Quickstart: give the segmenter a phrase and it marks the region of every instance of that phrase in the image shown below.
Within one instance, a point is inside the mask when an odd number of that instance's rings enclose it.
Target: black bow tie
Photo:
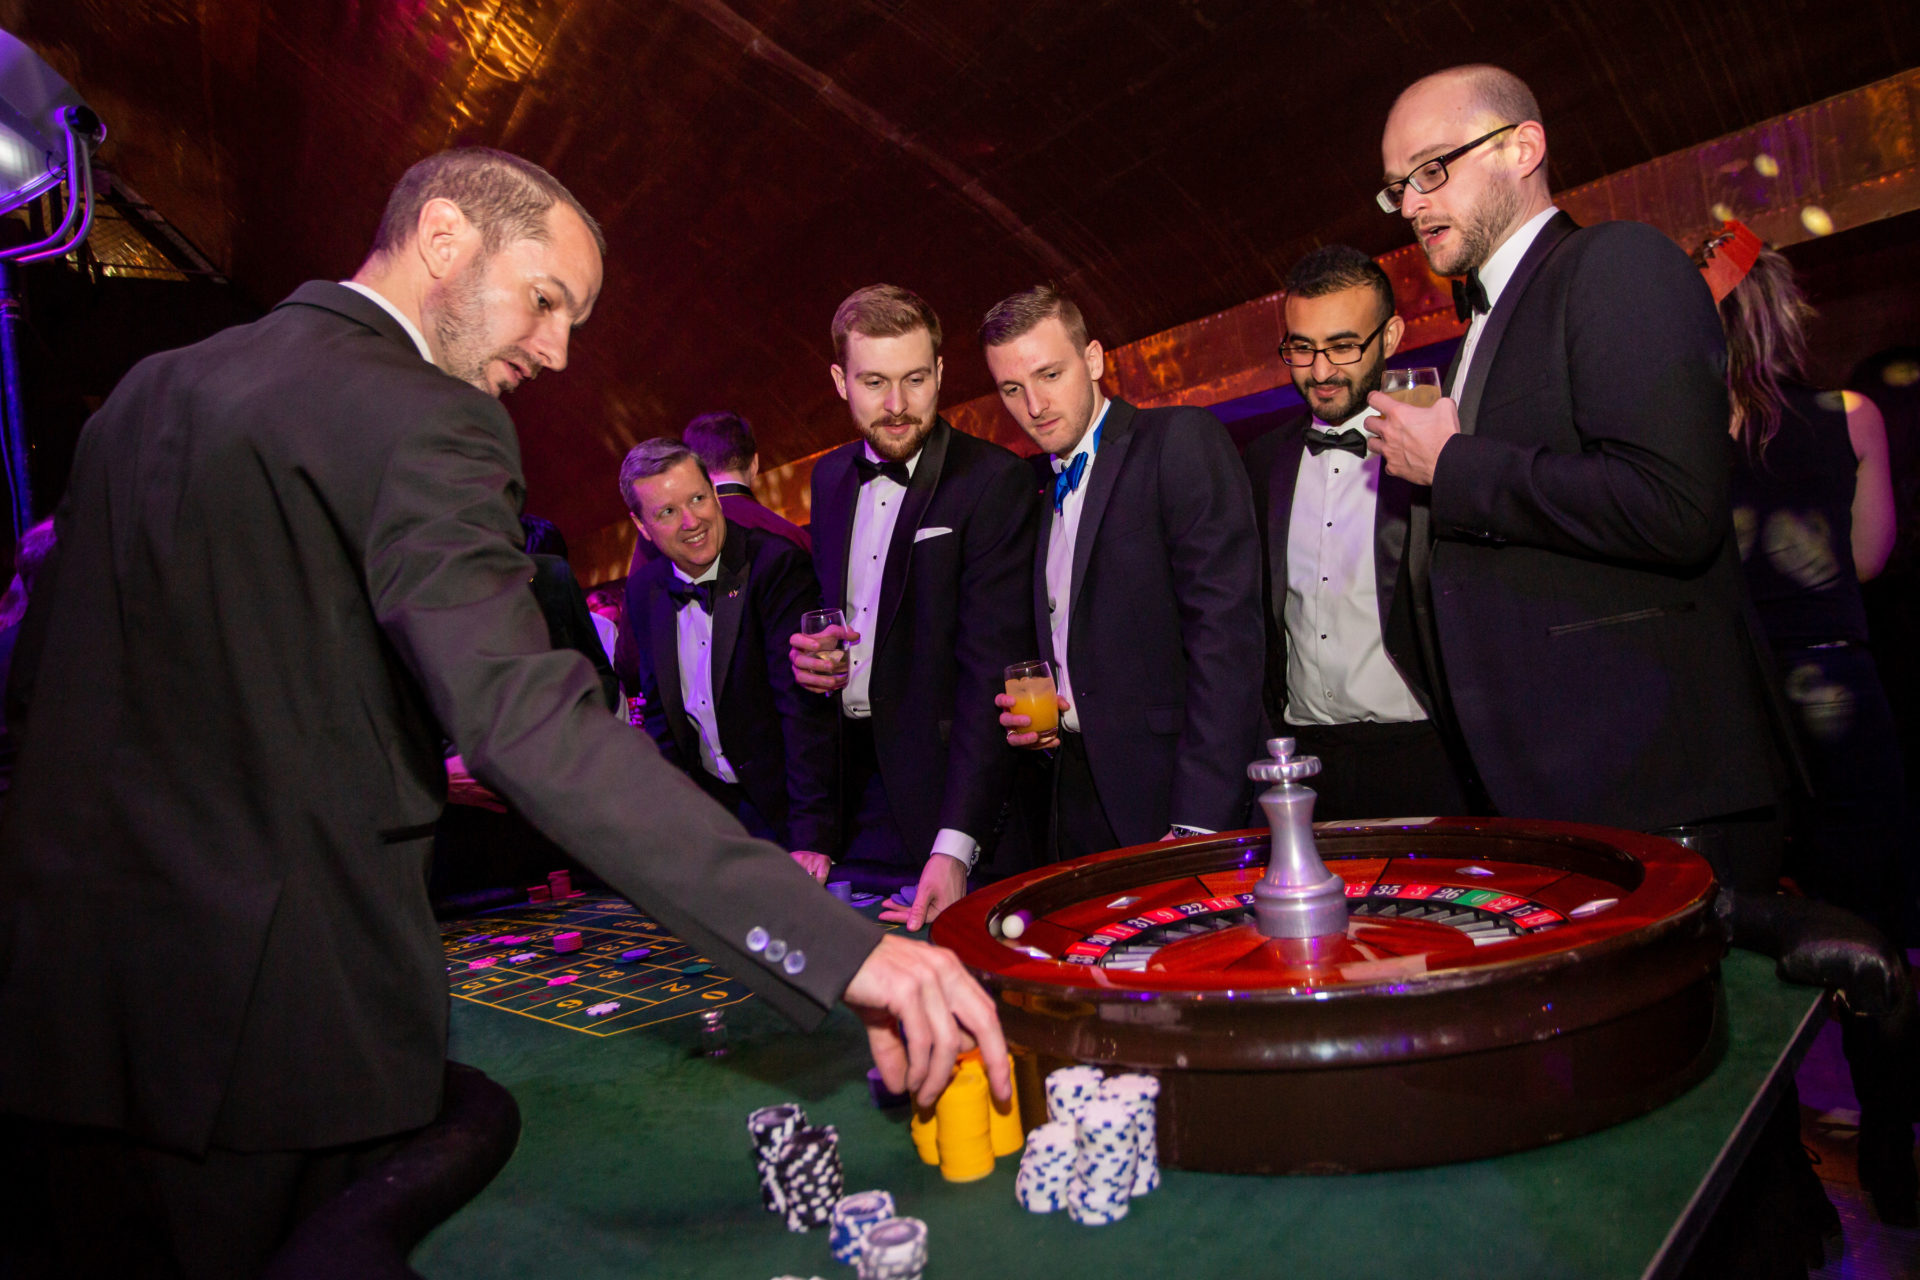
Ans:
[[[1310,454],[1316,456],[1330,449],[1343,450],[1363,459],[1369,454],[1365,435],[1359,430],[1350,428],[1336,434],[1309,428],[1305,433],[1305,442]]]
[[[697,582],[686,582],[676,576],[669,583],[667,587],[668,594],[675,602],[677,609],[697,602],[700,607],[711,615],[714,582],[710,581]]]
[[[1477,269],[1469,271],[1463,279],[1457,279],[1452,282],[1452,294],[1457,318],[1463,322],[1470,322],[1473,316],[1490,312],[1490,302]]]
[[[905,461],[899,460],[871,461],[863,452],[854,455],[854,463],[863,485],[879,476],[885,476],[905,488],[910,485],[911,475]]]

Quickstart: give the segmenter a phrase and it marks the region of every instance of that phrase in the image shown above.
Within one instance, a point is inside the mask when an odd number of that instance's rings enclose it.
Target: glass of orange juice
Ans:
[[[1039,746],[1051,746],[1058,738],[1059,711],[1053,674],[1049,663],[1043,659],[1015,663],[1005,668],[1006,691],[1014,700],[1012,714],[1028,716],[1030,730],[1040,735]]]

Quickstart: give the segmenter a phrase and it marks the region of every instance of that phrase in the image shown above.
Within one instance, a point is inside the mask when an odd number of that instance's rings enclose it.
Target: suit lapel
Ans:
[[[1069,618],[1074,618],[1101,523],[1109,505],[1131,441],[1131,429],[1136,412],[1133,405],[1114,397],[1100,427],[1100,442],[1092,464],[1092,472],[1075,540],[1072,575],[1070,581]]]
[[[1032,583],[1032,599],[1036,637],[1040,640],[1042,654],[1049,654],[1057,667],[1063,655],[1051,654],[1051,640],[1052,618],[1049,606],[1047,576],[1048,554],[1052,524],[1057,517],[1053,509],[1052,496],[1052,471],[1048,456],[1043,453],[1028,459],[1029,465],[1033,468],[1042,511],[1042,521],[1036,545]]]
[[[1488,316],[1475,348],[1465,384],[1457,398],[1462,433],[1475,434],[1479,406],[1489,374],[1505,332],[1529,283],[1543,262],[1578,226],[1569,215],[1560,211],[1543,226],[1503,289],[1498,302]]]
[[[879,614],[875,647],[883,644],[904,592],[917,533],[933,494],[938,486],[952,429],[944,419],[938,419],[922,448],[893,531],[884,566],[878,608]]]
[[[690,727],[682,696],[675,603],[665,589],[665,582],[672,572],[670,564],[662,559],[647,569],[657,579],[648,592],[651,651],[657,686],[672,733],[684,756],[691,746]]]
[[[844,609],[847,605],[846,586],[851,533],[859,492],[858,476],[852,464],[852,452],[863,446],[857,441],[834,452],[823,460],[816,475],[820,483],[819,498],[815,506],[812,527],[815,566],[822,588],[822,600],[825,605]]]
[[[1374,550],[1378,615],[1384,634],[1394,602],[1400,566],[1408,544],[1413,488],[1409,482],[1390,475],[1382,464],[1380,468],[1374,528]]]
[[[1268,476],[1268,524],[1270,589],[1275,623],[1284,637],[1285,631],[1284,610],[1288,589],[1288,550],[1292,507],[1304,450],[1304,433],[1314,420],[1309,411],[1276,429],[1281,438]]]
[[[717,715],[748,598],[750,582],[750,559],[746,527],[730,524],[722,550],[720,574],[715,584],[712,620],[712,695]]]

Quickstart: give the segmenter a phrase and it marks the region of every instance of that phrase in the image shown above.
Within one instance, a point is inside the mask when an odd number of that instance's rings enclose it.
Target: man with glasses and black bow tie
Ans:
[[[786,640],[820,596],[810,559],[795,543],[773,532],[729,522],[702,460],[680,439],[662,436],[630,449],[620,469],[619,488],[641,537],[661,554],[628,582],[627,619],[649,731],[660,751],[755,834],[781,845],[818,881],[825,882],[838,841],[836,725],[831,707],[797,687],[788,664]]]
[[[829,371],[861,437],[822,457],[811,476],[814,560],[827,606],[843,609],[846,625],[819,636],[790,637],[794,676],[807,689],[840,696],[847,871],[858,884],[894,883],[918,875],[911,902],[890,900],[880,916],[918,929],[966,892],[966,879],[1005,823],[1016,763],[1004,748],[993,702],[1007,665],[1035,657],[1028,587],[1038,511],[1027,468],[1012,452],[951,427],[938,413],[941,323],[925,300],[900,286],[872,285],[853,292],[836,310],[831,329],[835,359]],[[1026,853],[1010,826],[995,869],[1013,870]],[[842,666],[818,655],[841,642],[850,650]]]
[[[1685,252],[1653,227],[1624,221],[1579,228],[1549,197],[1546,136],[1533,95],[1514,75],[1494,67],[1468,65],[1419,80],[1396,100],[1384,129],[1382,208],[1405,217],[1435,273],[1464,278],[1460,301],[1471,322],[1443,399],[1422,409],[1374,393],[1373,448],[1392,474],[1423,487],[1411,512],[1406,564],[1416,625],[1393,628],[1388,641],[1403,672],[1424,667],[1438,706],[1456,721],[1476,774],[1499,813],[1658,831],[1688,827],[1725,881],[1770,889],[1779,856],[1769,714],[1753,636],[1747,631],[1730,511],[1724,340],[1710,293]]]
[[[1377,411],[1367,404],[1403,334],[1389,278],[1376,262],[1355,247],[1333,244],[1314,251],[1296,265],[1285,281],[1286,338],[1278,350],[1308,407],[1250,443],[1245,454],[1265,556],[1263,591],[1267,629],[1266,711],[1274,725],[1297,739],[1300,751],[1323,759],[1314,817],[1330,819],[1457,814],[1469,810],[1455,768],[1428,712],[1424,690],[1404,677],[1383,644],[1388,618],[1407,605],[1398,585],[1413,492],[1411,483],[1388,473],[1366,445]]]

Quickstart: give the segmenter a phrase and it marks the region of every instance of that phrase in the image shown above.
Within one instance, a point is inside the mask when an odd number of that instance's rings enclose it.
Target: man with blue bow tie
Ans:
[[[1042,742],[1004,694],[998,700],[1010,745],[1055,748],[1050,852],[1060,859],[1125,845],[1241,827],[1248,816],[1247,763],[1262,756],[1264,643],[1260,588],[1261,553],[1248,481],[1224,426],[1205,410],[1177,406],[1143,410],[1101,393],[1104,356],[1073,301],[1049,285],[1005,298],[987,314],[979,337],[1005,408],[1043,454],[1034,459],[1045,521],[1033,564],[1033,606],[1037,630],[1054,663],[1062,716],[1058,738]]]

